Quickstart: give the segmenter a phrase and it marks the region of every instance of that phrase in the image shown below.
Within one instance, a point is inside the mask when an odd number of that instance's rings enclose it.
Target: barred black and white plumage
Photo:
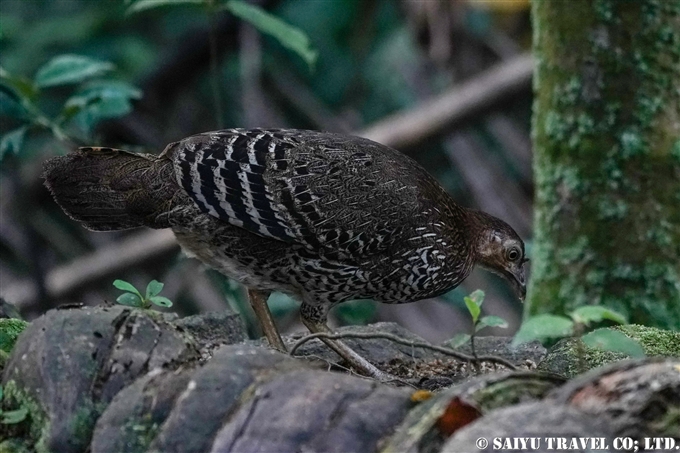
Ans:
[[[506,277],[522,297],[524,293],[524,244],[511,227],[495,217],[459,206],[421,166],[398,151],[363,138],[337,134],[299,130],[255,129],[230,129],[195,135],[171,144],[159,156],[134,154],[106,148],[83,148],[71,154],[49,160],[45,166],[46,184],[67,213],[94,230],[108,230],[143,226],[172,229],[184,250],[216,269],[254,289],[283,291],[301,298],[303,319],[324,322],[329,308],[349,299],[369,298],[388,303],[409,302],[442,294],[461,283],[477,263]]]
[[[326,249],[345,254],[348,259],[353,255],[375,252],[381,248],[381,244],[397,232],[390,225],[400,209],[405,214],[419,214],[421,209],[417,202],[417,187],[403,182],[400,175],[409,169],[396,167],[403,161],[394,158],[393,151],[366,140],[333,134],[291,130],[226,130],[194,136],[170,145],[164,154],[173,159],[178,182],[202,211],[263,236],[292,243],[301,243],[313,250]],[[406,201],[396,205],[375,204],[375,200],[402,191]],[[385,175],[382,169],[389,166],[393,168],[392,175]],[[371,147],[372,154],[364,150]]]

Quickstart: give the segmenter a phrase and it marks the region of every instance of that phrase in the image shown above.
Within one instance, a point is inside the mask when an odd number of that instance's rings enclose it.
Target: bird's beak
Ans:
[[[524,263],[529,260],[526,260],[511,268],[506,271],[506,276],[513,288],[518,298],[522,301],[524,301],[526,294],[526,280],[525,276]]]

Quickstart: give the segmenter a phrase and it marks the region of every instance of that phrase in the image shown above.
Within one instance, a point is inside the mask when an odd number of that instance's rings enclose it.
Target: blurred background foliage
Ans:
[[[248,2],[244,14],[240,2],[196,1],[136,1],[113,0],[0,0],[0,129],[2,158],[0,173],[0,294],[29,318],[68,301],[95,304],[115,300],[118,293],[110,283],[120,277],[142,288],[153,278],[165,283],[163,294],[175,302],[173,309],[182,315],[231,307],[244,315],[251,335],[259,334],[241,286],[183,256],[167,233],[137,230],[111,233],[90,233],[66,217],[50,197],[40,178],[42,160],[81,145],[99,145],[157,153],[168,143],[192,134],[225,127],[278,127],[328,130],[369,136],[372,125],[394,125],[392,119],[411,112],[409,122],[453,90],[460,89],[455,99],[489,95],[442,125],[400,141],[384,139],[423,164],[460,203],[498,215],[512,224],[530,245],[532,184],[530,138],[531,90],[529,77],[509,87],[488,86],[484,75],[527,53],[531,40],[528,1],[401,0],[265,0]],[[438,299],[393,307],[362,300],[341,305],[331,314],[335,325],[395,320],[429,340],[441,341],[470,328],[469,317],[464,315],[463,295],[482,287],[487,293],[484,310],[507,319],[516,328],[522,307],[499,277],[477,270],[458,288]],[[295,300],[275,293],[269,302],[284,331],[301,329]],[[282,38],[247,16],[253,4],[284,24]]]

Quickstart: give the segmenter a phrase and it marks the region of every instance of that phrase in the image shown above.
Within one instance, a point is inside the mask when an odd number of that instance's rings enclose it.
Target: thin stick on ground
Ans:
[[[311,340],[323,338],[334,339],[356,338],[361,339],[386,339],[396,343],[416,348],[420,348],[432,350],[457,359],[463,361],[476,363],[477,362],[489,362],[502,365],[513,371],[518,369],[515,365],[504,359],[496,356],[488,355],[476,357],[455,351],[449,348],[434,345],[424,342],[409,340],[400,337],[393,334],[385,333],[362,333],[354,332],[332,333],[320,332],[304,336],[294,344],[289,353],[292,356],[305,343]]]
[[[327,371],[331,372],[331,369],[336,368],[343,370],[347,373],[354,376],[365,379],[383,383],[398,383],[412,388],[416,390],[420,388],[414,383],[404,379],[397,378],[393,380],[382,381],[374,378],[357,373],[354,369],[343,366],[338,363],[333,362],[321,356],[312,354],[304,356],[305,359],[312,359],[321,361],[328,365]]]

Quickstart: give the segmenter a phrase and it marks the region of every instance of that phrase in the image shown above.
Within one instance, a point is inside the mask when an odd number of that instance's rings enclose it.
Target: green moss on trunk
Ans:
[[[663,0],[588,0],[566,1],[536,0],[532,4],[534,27],[534,51],[536,56],[534,126],[536,191],[535,244],[527,313],[568,312],[577,306],[588,304],[606,305],[628,314],[632,322],[671,328],[680,326],[680,2]]]

